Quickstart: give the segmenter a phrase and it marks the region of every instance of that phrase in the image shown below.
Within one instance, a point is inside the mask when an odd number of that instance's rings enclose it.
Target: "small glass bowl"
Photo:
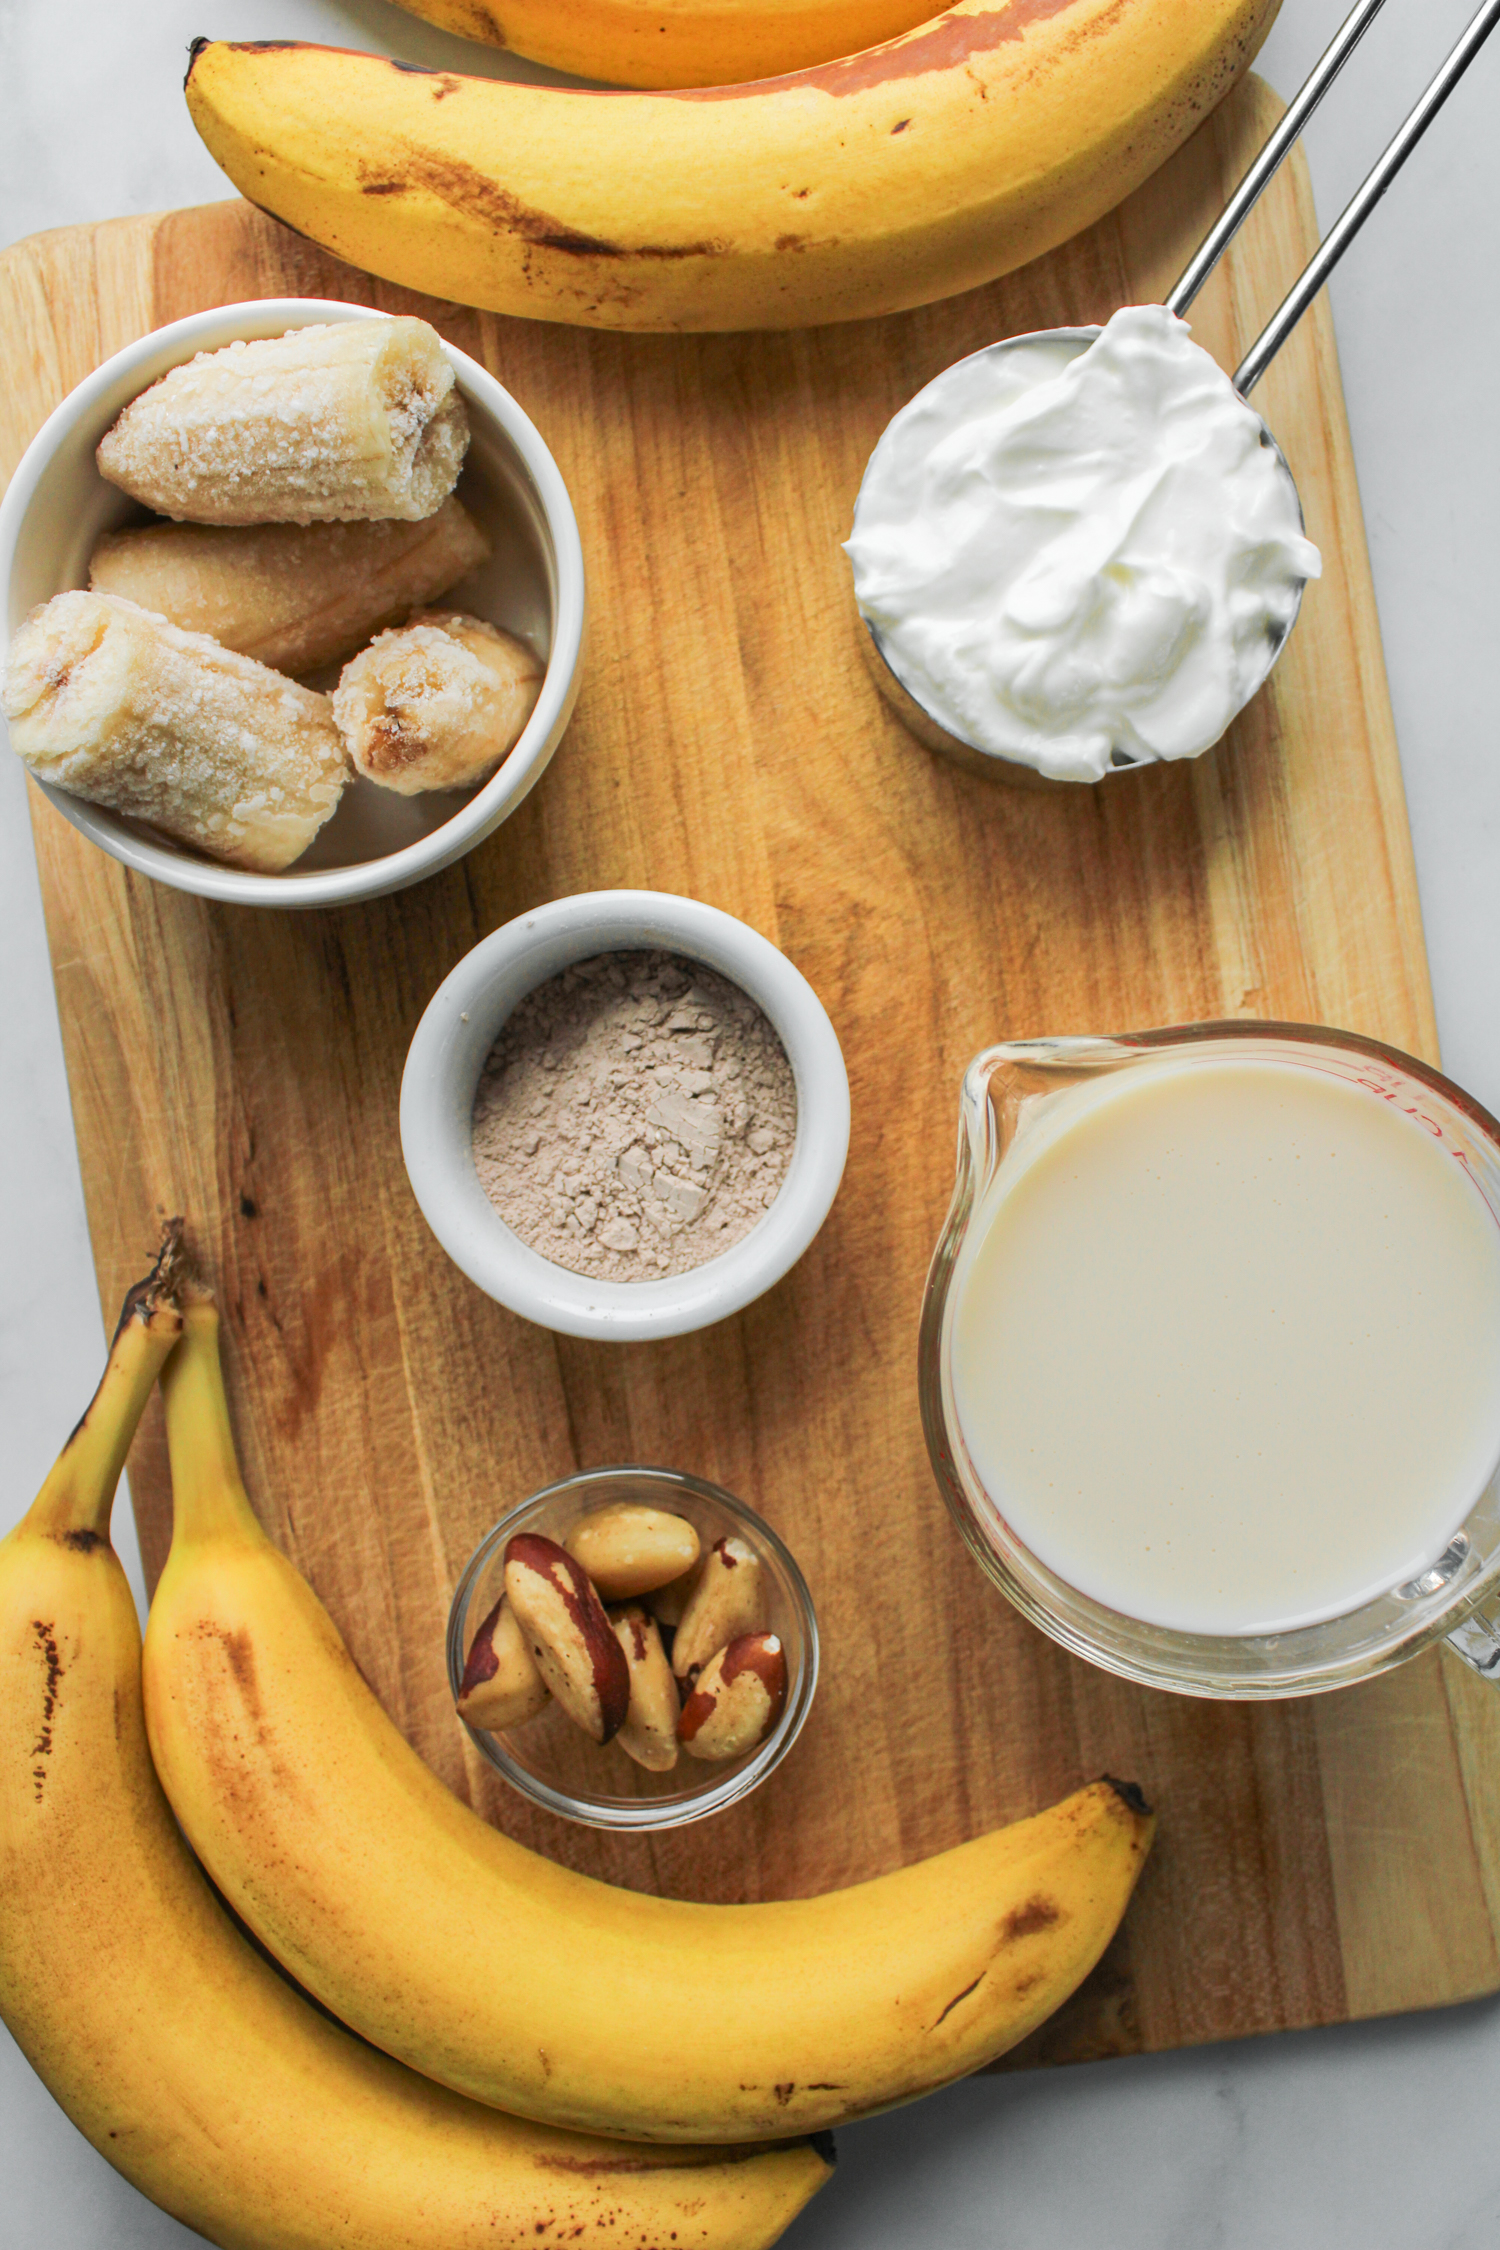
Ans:
[[[654,1774],[636,1765],[617,1744],[596,1745],[553,1703],[523,1726],[498,1734],[463,1725],[480,1752],[518,1791],[546,1810],[585,1825],[619,1831],[655,1831],[689,1824],[744,1798],[772,1772],[793,1745],[810,1711],[817,1679],[820,1646],[813,1603],[802,1573],[780,1538],[758,1515],[721,1488],[676,1471],[642,1466],[621,1466],[582,1472],[538,1492],[509,1512],[481,1542],[462,1574],[451,1607],[446,1638],[450,1689],[457,1701],[469,1639],[503,1592],[504,1553],[509,1540],[519,1532],[539,1533],[561,1543],[582,1517],[623,1501],[673,1512],[694,1523],[705,1551],[723,1536],[740,1536],[759,1556],[768,1584],[767,1629],[780,1635],[787,1660],[787,1693],[781,1716],[772,1731],[738,1760],[713,1765],[683,1754],[672,1771]]]

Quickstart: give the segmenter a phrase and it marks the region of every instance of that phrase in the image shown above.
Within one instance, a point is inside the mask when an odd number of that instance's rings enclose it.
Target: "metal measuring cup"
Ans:
[[[1500,0],[1486,0],[1236,369],[1231,382],[1243,399],[1253,389],[1500,19]],[[1385,0],[1358,0],[1261,150],[1227,206],[1164,301],[1167,310],[1181,317],[1193,302]],[[876,685],[919,740],[970,768],[1029,788],[1072,789],[1077,783],[1048,776],[959,737],[919,699],[874,623],[861,613],[861,643]],[[997,363],[1010,355],[1049,349],[1054,360],[1081,355],[1101,332],[1097,325],[1032,332],[995,343],[955,365],[969,367],[979,361]],[[1288,619],[1267,634],[1263,666],[1237,709],[1242,710],[1264,683],[1282,651],[1299,614],[1305,581],[1300,581]],[[1270,429],[1261,421],[1261,442],[1273,452],[1302,522],[1302,512],[1291,470]],[[1117,746],[1111,757],[1115,771],[1137,766],[1142,762]],[[853,510],[855,529],[869,471]],[[931,391],[955,371],[949,368],[925,389]]]

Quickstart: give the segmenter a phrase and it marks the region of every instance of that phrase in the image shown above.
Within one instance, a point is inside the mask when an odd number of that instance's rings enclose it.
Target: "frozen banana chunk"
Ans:
[[[187,633],[122,598],[78,591],[61,594],[28,616],[12,640],[4,675],[3,704],[13,747],[40,779],[137,819],[227,865],[277,873],[298,859],[338,804],[347,768],[327,699],[200,635]]]
[[[102,476],[154,510],[180,520],[222,525],[427,518],[453,490],[469,440],[466,410],[436,332],[421,320],[372,318],[368,321],[318,325],[205,353],[170,372],[126,407],[99,445],[96,458]]]
[[[286,673],[303,673],[345,658],[368,642],[372,634],[431,601],[491,554],[490,542],[456,498],[449,497],[433,515],[418,523],[395,521],[240,527],[160,523],[103,535],[90,561],[90,584],[95,591],[123,596],[188,631],[207,633],[222,645]]]
[[[345,667],[332,699],[335,718],[356,769],[373,781],[404,794],[472,786],[487,778],[513,747],[536,704],[546,667],[524,643],[480,620],[458,613],[424,612],[401,629],[384,633]]]

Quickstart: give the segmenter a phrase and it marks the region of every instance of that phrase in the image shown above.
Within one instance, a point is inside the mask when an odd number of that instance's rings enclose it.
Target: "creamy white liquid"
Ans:
[[[1116,764],[1196,756],[1216,741],[1261,681],[1293,618],[1302,583],[1320,572],[1318,551],[1302,534],[1295,487],[1256,414],[1183,323],[1158,306],[1123,307],[1085,350],[1047,342],[976,354],[943,372],[891,420],[865,471],[848,547],[857,603],[897,676],[929,714],[965,743],[1061,779],[1095,781]]]
[[[1223,1636],[1279,1631],[1342,1614],[1416,1576],[1442,1552],[1500,1461],[1500,1229],[1460,1163],[1426,1128],[1374,1093],[1313,1068],[1267,1060],[1212,1059],[1131,1070],[1064,1095],[1015,1146],[976,1218],[958,1268],[950,1308],[950,1367],[959,1426],[977,1477],[1017,1536],[1050,1570],[1082,1592],[1136,1620]]]

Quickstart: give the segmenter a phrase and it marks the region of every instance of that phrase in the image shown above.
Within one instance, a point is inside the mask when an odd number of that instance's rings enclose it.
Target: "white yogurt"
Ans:
[[[1319,551],[1303,536],[1295,487],[1256,414],[1181,321],[1156,305],[1121,309],[1086,349],[1060,341],[976,354],[943,372],[892,419],[868,464],[848,545],[858,606],[895,674],[925,709],[958,739],[1061,780],[1097,781],[1112,765],[1196,756],[1215,743],[1264,676],[1295,616],[1303,582],[1321,574]]]

